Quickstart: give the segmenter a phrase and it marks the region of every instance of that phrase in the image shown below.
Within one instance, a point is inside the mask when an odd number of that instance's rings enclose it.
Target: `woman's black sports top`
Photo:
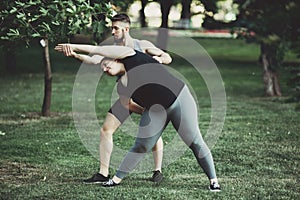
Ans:
[[[144,107],[148,109],[153,105],[158,104],[165,108],[169,108],[173,103],[176,99],[185,84],[169,72],[164,65],[159,63],[149,55],[142,53],[138,51],[134,51],[137,53],[135,55],[127,57],[118,61],[124,64],[127,74],[127,86],[122,83],[120,78],[118,81],[117,92],[118,90],[119,95],[123,95],[132,98],[135,102]]]

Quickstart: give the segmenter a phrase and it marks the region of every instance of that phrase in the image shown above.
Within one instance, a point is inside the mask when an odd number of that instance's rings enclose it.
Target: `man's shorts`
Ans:
[[[130,116],[132,112],[127,109],[121,104],[120,99],[118,99],[112,106],[109,110],[108,112],[112,114],[122,123]]]

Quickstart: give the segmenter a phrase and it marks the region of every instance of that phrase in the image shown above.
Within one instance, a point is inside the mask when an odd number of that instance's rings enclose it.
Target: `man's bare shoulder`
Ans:
[[[156,48],[154,44],[151,42],[147,40],[138,40],[137,38],[137,41],[142,49],[155,48]]]

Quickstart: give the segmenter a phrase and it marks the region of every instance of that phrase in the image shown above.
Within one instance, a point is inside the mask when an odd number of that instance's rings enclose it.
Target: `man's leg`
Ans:
[[[113,134],[121,124],[121,123],[112,113],[108,112],[102,127],[100,131],[100,146],[99,144],[100,152],[100,169],[99,173],[107,177],[109,173],[109,167],[110,159],[113,148]]]
[[[95,174],[92,178],[84,180],[85,183],[98,183],[99,175],[101,180],[107,178],[109,173],[109,169],[110,159],[112,153],[113,147],[113,134],[118,128],[128,117],[131,113],[121,105],[120,100],[115,102],[115,103],[108,112],[100,131],[100,143],[99,147],[100,151],[100,166],[99,173]],[[157,182],[161,181],[163,177],[161,173],[162,160],[163,154],[163,142],[161,137],[153,149],[154,160],[155,166],[155,170],[159,170],[158,177],[156,172],[153,173],[152,181]]]
[[[154,165],[155,163],[154,170],[154,171],[158,171],[162,172],[162,167],[163,151],[163,141],[161,137],[160,137],[155,145],[152,149],[154,160]]]
[[[153,156],[154,160],[154,165],[155,163],[153,174],[150,180],[154,182],[161,182],[163,178],[162,169],[163,151],[163,142],[162,137],[160,137],[155,145],[152,149]]]
[[[100,154],[100,166],[99,173],[94,174],[91,178],[82,181],[85,183],[88,184],[100,183],[108,180],[109,178],[108,173],[109,175],[109,167],[110,159],[113,148],[113,134],[122,123],[127,119],[130,114],[130,112],[121,105],[120,100],[117,100],[108,112],[105,119],[103,124],[100,130],[100,142],[99,146]]]

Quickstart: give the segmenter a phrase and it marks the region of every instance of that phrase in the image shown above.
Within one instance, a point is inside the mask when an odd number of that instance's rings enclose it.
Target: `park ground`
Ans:
[[[222,189],[221,193],[212,193],[208,191],[208,180],[197,164],[191,152],[187,150],[180,158],[163,169],[165,179],[159,184],[155,184],[147,180],[151,175],[151,171],[143,173],[134,173],[124,180],[121,185],[115,188],[103,188],[98,185],[83,185],[81,180],[90,176],[98,170],[98,160],[92,156],[82,143],[76,130],[72,116],[72,93],[74,82],[80,63],[51,51],[51,59],[53,71],[52,117],[40,117],[40,113],[43,96],[43,64],[41,58],[41,48],[34,44],[31,48],[21,50],[17,58],[19,72],[13,75],[3,72],[3,57],[1,53],[0,106],[0,199],[158,199],[273,199],[300,199],[299,178],[299,164],[300,156],[299,143],[300,113],[295,110],[295,104],[287,103],[291,89],[286,85],[290,75],[290,66],[299,63],[292,54],[288,54],[284,67],[279,69],[283,97],[265,97],[263,92],[262,71],[261,67],[258,63],[259,47],[254,44],[248,44],[241,40],[235,39],[221,39],[195,38],[207,51],[215,62],[222,76],[226,92],[227,108],[224,126],[215,146],[211,149]],[[210,115],[210,100],[204,83],[197,78],[197,74],[187,66],[189,64],[174,55],[174,59],[171,66],[183,75],[188,78],[197,96],[200,110],[200,118],[199,125],[204,136],[209,125]],[[105,86],[97,89],[102,91],[96,94],[97,110],[97,115],[100,125],[110,104],[110,95],[115,82],[112,78],[104,77]],[[121,148],[129,147],[134,139],[125,141],[121,132],[117,132],[114,136],[117,145]],[[169,126],[163,136],[166,147],[169,140],[175,133]],[[115,173],[115,168],[111,168],[111,174]]]

